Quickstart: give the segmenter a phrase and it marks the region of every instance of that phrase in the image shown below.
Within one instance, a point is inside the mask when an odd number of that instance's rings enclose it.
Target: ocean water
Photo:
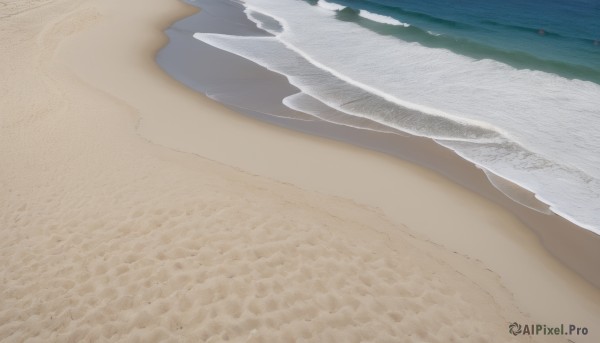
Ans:
[[[327,119],[329,112],[336,112],[335,122],[345,123],[339,112],[351,118],[365,118],[376,123],[366,129],[385,131],[389,128],[431,138],[484,169],[499,189],[526,205],[525,200],[498,183],[505,179],[531,191],[553,211],[583,227],[600,234],[600,1],[556,0],[545,1],[489,0],[484,1],[468,0],[369,0],[304,1],[300,0],[245,0],[246,13],[249,19],[274,36],[261,37],[195,33],[196,39],[251,60],[288,78],[301,92],[285,99],[284,104],[290,108]]]

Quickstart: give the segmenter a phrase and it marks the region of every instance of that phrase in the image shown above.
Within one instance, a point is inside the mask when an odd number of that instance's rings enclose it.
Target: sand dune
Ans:
[[[508,335],[507,322],[527,320],[495,275],[476,262],[463,261],[479,279],[464,276],[444,261],[451,252],[409,236],[409,229],[390,222],[377,211],[343,199],[307,191],[263,178],[199,157],[176,152],[147,142],[135,134],[138,109],[79,80],[56,54],[62,43],[112,16],[99,0],[83,3],[67,0],[41,5],[36,1],[21,2],[14,13],[1,8],[2,73],[0,108],[0,262],[3,271],[0,286],[0,340],[8,342],[82,342],[86,341],[179,342],[302,342],[493,342],[525,341]],[[168,22],[190,10],[174,1],[153,2]],[[113,10],[131,10],[132,20],[159,20],[134,9],[146,3],[140,1],[126,6],[113,1]],[[109,70],[100,57],[89,65]],[[117,75],[113,81],[126,80],[128,75]]]

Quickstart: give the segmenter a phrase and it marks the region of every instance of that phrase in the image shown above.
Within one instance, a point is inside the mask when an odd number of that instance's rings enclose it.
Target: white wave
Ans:
[[[407,27],[411,26],[409,24],[405,23],[388,16],[385,16],[369,12],[365,10],[359,10],[359,15],[364,18],[377,22],[390,25]]]
[[[387,36],[382,36],[352,23],[332,19],[331,15],[299,1],[245,0],[256,10],[277,19],[285,29],[280,35],[267,41],[245,40],[230,37],[204,36],[197,38],[221,48],[252,60],[272,70],[282,73],[305,93],[338,110],[357,116],[361,116],[401,130],[443,140],[443,144],[474,163],[535,193],[537,198],[551,205],[552,211],[596,233],[600,233],[600,138],[596,131],[600,124],[600,86],[590,82],[567,79],[539,71],[519,70],[492,60],[476,60],[441,49],[433,49]],[[431,120],[415,114],[405,113],[374,98],[373,94],[396,104],[436,116],[439,120]],[[489,130],[493,130],[503,139],[495,142]]]
[[[461,141],[496,142],[494,128],[485,123],[470,119],[461,118],[435,109],[404,101],[342,75],[313,60],[303,52],[291,45],[285,44],[275,37],[234,36],[210,33],[195,33],[194,38],[213,46],[253,61],[270,70],[286,76],[290,83],[301,89],[305,93],[319,100],[328,106],[351,115],[369,119],[381,124],[416,135],[452,141]],[[373,107],[369,109],[361,108],[366,101],[372,103]],[[403,119],[413,124],[399,123]],[[471,130],[464,130],[464,126],[471,127]],[[428,121],[433,125],[428,126],[424,121]],[[448,128],[455,127],[454,131]]]
[[[335,3],[331,3],[323,0],[319,0],[317,4],[319,7],[332,11],[340,11],[346,8],[346,7]]]
[[[324,121],[340,125],[366,130],[385,133],[391,133],[403,136],[408,136],[404,133],[396,130],[390,127],[371,120],[355,116],[349,115],[343,112],[339,112],[307,94],[301,92],[289,96],[283,99],[283,104],[293,110],[309,114]]]
[[[499,184],[498,180],[504,179],[516,184],[534,194],[536,199],[540,202],[548,205],[548,209],[558,215],[574,223],[595,233],[600,234],[597,218],[600,210],[600,203],[594,200],[598,198],[600,187],[600,179],[592,177],[577,169],[548,159],[541,155],[532,153],[520,148],[516,148],[514,143],[507,141],[502,144],[484,144],[435,140],[440,144],[454,151],[463,158],[479,166],[483,169],[492,184],[511,199],[538,212],[547,213],[546,209],[541,204],[532,202],[519,191],[515,192],[505,185]]]
[[[514,201],[526,207],[543,214],[552,214],[548,205],[539,200],[529,191],[516,185],[508,180],[499,176],[484,168],[479,167],[484,173],[492,185],[505,195]]]

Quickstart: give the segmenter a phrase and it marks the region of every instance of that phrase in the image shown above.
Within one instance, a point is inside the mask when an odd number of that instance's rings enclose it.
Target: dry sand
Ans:
[[[323,186],[321,194],[258,176],[201,157],[177,152],[148,142],[136,135],[137,118],[199,116],[204,122],[204,156],[255,172],[254,166],[285,172],[274,154],[279,148],[281,156],[297,154],[300,171],[305,157],[320,150],[320,158],[339,152],[341,168],[354,158],[386,159],[379,155],[251,122],[181,87],[159,71],[152,61],[152,53],[165,42],[160,30],[192,9],[172,0],[158,2],[101,0],[86,1],[59,0],[51,1],[10,1],[0,8],[1,72],[0,92],[0,260],[3,275],[0,285],[0,340],[11,342],[152,341],[263,341],[496,342],[527,341],[524,337],[513,338],[507,331],[508,322],[540,322],[540,316],[514,295],[510,285],[480,263],[420,238],[432,224],[442,233],[465,223],[473,227],[508,226],[507,239],[535,246],[535,239],[516,220],[502,210],[426,171],[399,163],[385,162],[415,183],[398,198],[409,199],[423,190],[428,197],[445,195],[433,201],[454,210],[458,207],[467,209],[455,214],[455,222],[416,201],[405,220],[388,219],[377,210],[333,195],[337,190]],[[598,332],[598,292],[559,266],[551,265],[550,272],[564,278],[558,290],[569,289],[564,298],[576,306],[562,310],[555,305],[554,319],[575,322]],[[311,189],[326,184],[329,173],[308,173],[295,184]],[[155,127],[155,139],[178,139],[167,126],[162,132]],[[431,219],[439,216],[448,222],[441,226]],[[537,337],[542,342],[553,341],[547,337]]]

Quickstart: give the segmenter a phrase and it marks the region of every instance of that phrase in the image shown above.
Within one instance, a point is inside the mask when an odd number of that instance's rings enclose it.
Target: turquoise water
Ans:
[[[532,192],[554,212],[583,227],[600,234],[600,60],[600,43],[596,40],[600,32],[600,2],[568,1],[486,1],[464,0],[445,1],[339,0],[333,1],[277,0],[244,0],[248,18],[273,35],[256,37],[205,33],[194,34],[195,39],[245,58],[283,75],[302,92],[283,99],[286,106],[318,117],[332,108],[351,117],[366,118],[383,126],[432,139],[482,168],[493,180],[506,179]],[[506,194],[521,202],[517,195]]]
[[[518,68],[528,68],[556,73],[567,77],[593,81],[600,84],[600,1],[535,0],[531,1],[501,0],[488,0],[484,1],[466,0],[443,1],[437,0],[421,1],[409,0],[341,0],[335,2],[347,8],[338,12],[338,19],[355,22],[381,34],[394,35],[406,41],[417,42],[428,47],[445,48],[461,54],[480,59],[489,58],[507,63]],[[359,10],[366,10],[372,13],[390,17],[409,24],[408,28],[390,26],[360,17]]]

